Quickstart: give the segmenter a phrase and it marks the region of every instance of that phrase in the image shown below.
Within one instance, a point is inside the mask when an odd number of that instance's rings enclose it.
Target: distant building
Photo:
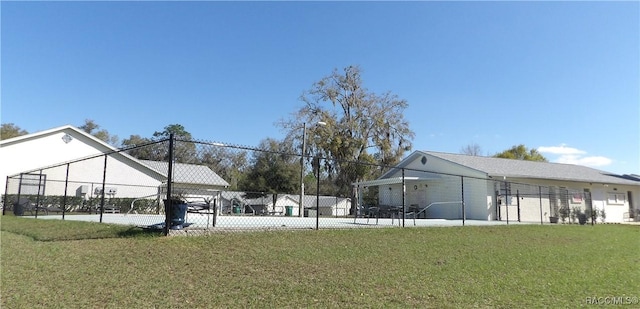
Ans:
[[[16,195],[64,196],[74,196],[86,199],[105,193],[110,198],[164,198],[168,176],[168,162],[139,160],[127,154],[75,127],[67,125],[56,128],[0,141],[0,191],[2,195],[6,193]],[[229,186],[227,182],[206,166],[200,165],[175,163],[173,171],[173,187],[192,197],[206,197],[215,198],[219,192]]]
[[[640,178],[635,175],[619,175],[583,166],[567,164],[527,161],[425,151],[416,151],[376,180],[354,183],[360,205],[367,204],[364,200],[367,190],[375,188],[377,196],[376,203],[380,205],[401,206],[425,218],[459,219],[463,218],[479,220],[500,220],[543,221],[548,222],[558,216],[561,209],[579,209],[586,213],[592,210],[604,210],[607,222],[621,222],[633,217],[640,207]]]

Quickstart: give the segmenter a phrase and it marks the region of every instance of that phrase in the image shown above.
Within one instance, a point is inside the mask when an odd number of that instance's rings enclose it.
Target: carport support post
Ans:
[[[462,176],[460,176],[461,182],[461,188],[462,214],[462,225],[464,226],[465,224],[466,214],[464,198],[464,177]]]
[[[164,235],[167,236],[169,232],[169,228],[171,221],[170,222],[171,214],[171,210],[170,203],[171,205],[172,185],[173,164],[174,158],[174,134],[170,132],[169,141],[169,147],[168,151],[169,157],[167,177],[167,193],[166,197],[167,203],[165,203],[165,220]]]
[[[108,155],[105,155],[103,173],[102,188],[100,208],[100,217],[99,222],[102,223],[103,219],[104,208],[105,198],[105,192],[107,168],[107,163]]]

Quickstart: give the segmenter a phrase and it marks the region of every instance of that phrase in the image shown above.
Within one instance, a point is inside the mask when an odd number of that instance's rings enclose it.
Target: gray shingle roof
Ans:
[[[173,181],[177,183],[210,185],[228,187],[229,183],[227,182],[216,173],[208,167],[204,165],[200,165],[180,163],[174,163],[173,168]],[[144,160],[140,160],[142,163],[164,175],[168,175],[168,162]]]
[[[433,156],[483,172],[492,177],[500,176],[523,178],[557,180],[619,184],[636,185],[640,185],[640,181],[635,181],[630,177],[616,174],[584,166],[568,164],[530,161],[466,155],[426,151],[422,152]]]

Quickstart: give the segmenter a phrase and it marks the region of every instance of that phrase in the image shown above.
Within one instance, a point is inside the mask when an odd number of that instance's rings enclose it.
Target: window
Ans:
[[[575,192],[571,194],[571,203],[574,204],[581,204],[583,201],[583,195],[580,193],[575,193]]]
[[[607,203],[611,205],[624,205],[626,201],[626,197],[624,193],[608,193],[608,196]]]

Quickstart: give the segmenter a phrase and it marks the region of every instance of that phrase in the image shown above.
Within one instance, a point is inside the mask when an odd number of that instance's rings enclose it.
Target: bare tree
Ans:
[[[364,88],[359,67],[350,65],[341,72],[337,70],[313,84],[311,89],[303,93],[300,99],[304,103],[303,107],[293,114],[293,119],[279,124],[289,131],[288,138],[295,141],[303,141],[302,130],[303,123],[310,124],[307,136],[308,145],[306,154],[334,159],[324,161],[324,167],[328,177],[335,177],[338,193],[346,195],[350,194],[350,183],[376,177],[383,171],[366,165],[358,165],[351,163],[355,161],[389,166],[396,164],[412,146],[411,141],[414,136],[403,114],[408,105],[406,101],[389,92],[378,95]],[[311,125],[320,122],[326,123],[326,126],[318,127]]]
[[[473,143],[461,148],[460,153],[463,154],[473,156],[482,156],[481,149],[481,148],[477,143]]]

